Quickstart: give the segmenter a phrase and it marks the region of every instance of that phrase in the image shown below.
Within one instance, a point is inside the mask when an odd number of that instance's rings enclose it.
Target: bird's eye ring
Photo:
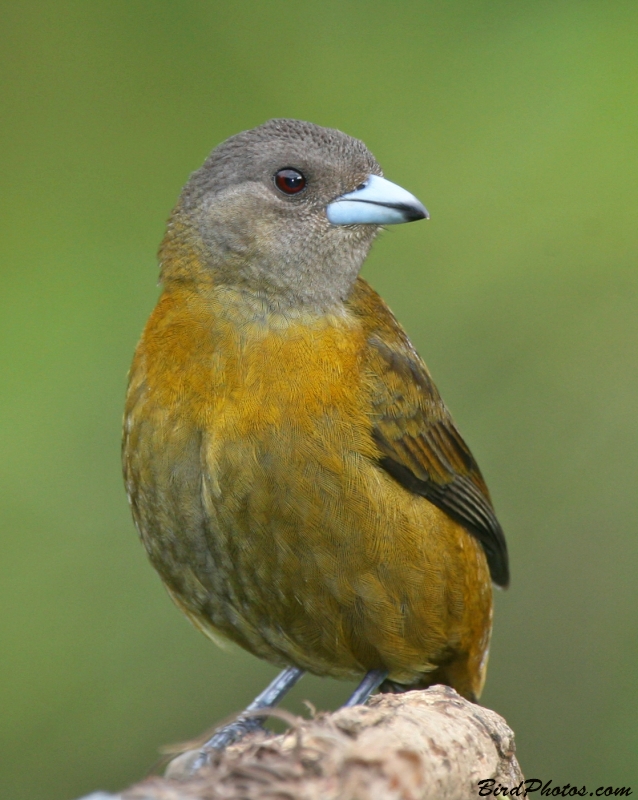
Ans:
[[[305,188],[307,182],[305,177],[299,170],[292,168],[282,168],[274,175],[274,181],[277,188],[284,193],[288,195],[293,195],[298,193]]]

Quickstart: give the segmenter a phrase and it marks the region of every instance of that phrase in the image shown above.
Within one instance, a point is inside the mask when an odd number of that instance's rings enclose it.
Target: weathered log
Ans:
[[[449,687],[437,686],[427,690],[373,696],[367,705],[340,709],[331,714],[321,714],[309,721],[291,717],[291,727],[284,735],[255,734],[214,757],[211,764],[192,776],[189,768],[199,751],[186,751],[171,762],[164,777],[151,777],[116,796],[93,794],[91,800],[251,800],[423,800],[467,800],[479,796],[479,780],[494,779],[492,786],[516,787],[524,779],[515,756],[514,735],[503,719],[491,710],[466,701]]]

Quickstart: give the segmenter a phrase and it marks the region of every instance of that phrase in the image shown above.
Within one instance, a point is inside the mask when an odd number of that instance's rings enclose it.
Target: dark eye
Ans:
[[[280,170],[275,174],[274,179],[276,185],[278,189],[286,194],[290,195],[298,193],[304,189],[306,185],[306,179],[302,173],[295,169],[291,168],[285,168]]]

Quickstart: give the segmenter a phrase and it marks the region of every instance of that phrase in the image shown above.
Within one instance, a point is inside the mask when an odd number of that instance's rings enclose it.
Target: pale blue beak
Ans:
[[[361,186],[352,192],[343,195],[337,198],[326,207],[326,214],[330,223],[340,226],[362,224],[387,225],[404,223],[422,219],[429,219],[429,212],[418,199],[401,187],[381,177],[371,174]]]

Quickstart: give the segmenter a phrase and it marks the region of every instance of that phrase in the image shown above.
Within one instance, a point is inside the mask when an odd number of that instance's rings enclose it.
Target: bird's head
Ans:
[[[364,143],[339,131],[296,120],[276,119],[231,137],[217,147],[199,170],[192,174],[171,217],[161,254],[164,280],[210,278],[218,285],[227,285],[263,295],[269,302],[280,307],[310,306],[325,309],[346,300],[376,234],[382,226],[428,218],[426,209],[411,193],[384,179],[379,165]],[[198,255],[196,259],[183,258],[182,247]]]

